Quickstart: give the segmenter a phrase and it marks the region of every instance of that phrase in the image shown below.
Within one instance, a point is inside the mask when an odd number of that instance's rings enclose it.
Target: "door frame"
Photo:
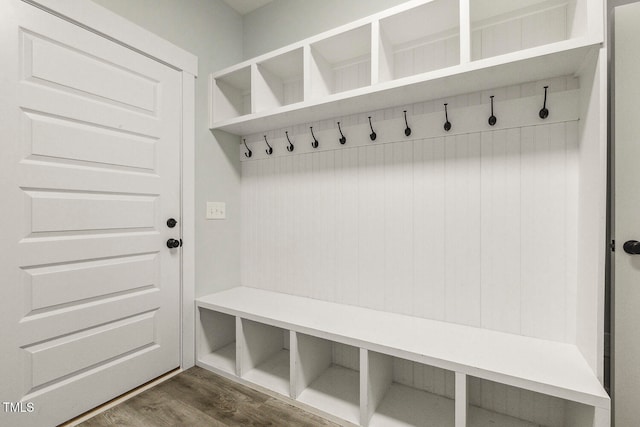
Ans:
[[[180,304],[181,329],[180,338],[180,366],[183,370],[194,366],[195,362],[195,235],[195,81],[198,69],[198,57],[174,45],[151,32],[138,26],[94,2],[83,0],[21,0],[24,2],[38,8],[162,63],[180,72],[182,77],[181,167],[181,221],[183,245],[181,249],[180,284],[181,299]]]

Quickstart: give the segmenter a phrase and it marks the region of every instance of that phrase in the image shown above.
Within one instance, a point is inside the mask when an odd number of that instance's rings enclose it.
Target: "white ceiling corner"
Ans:
[[[242,15],[244,15],[269,3],[274,0],[224,0],[227,4],[235,10]]]

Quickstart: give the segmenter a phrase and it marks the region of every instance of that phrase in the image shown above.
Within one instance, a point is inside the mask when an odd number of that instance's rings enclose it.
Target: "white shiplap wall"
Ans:
[[[397,142],[392,144],[374,143],[362,146],[243,162],[242,206],[243,285],[293,294],[572,343],[575,318],[576,267],[566,254],[576,250],[577,160],[578,122],[571,121]]]

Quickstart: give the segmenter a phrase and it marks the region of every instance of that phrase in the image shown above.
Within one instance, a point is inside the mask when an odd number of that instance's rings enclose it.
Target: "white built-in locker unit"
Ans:
[[[609,426],[610,400],[603,387],[603,349],[606,167],[606,55],[603,45],[604,2],[597,0],[415,0],[214,73],[210,81],[211,128],[239,135],[242,166],[242,286],[197,299],[197,362],[199,366],[286,397],[300,406],[316,409],[349,423],[366,426]]]

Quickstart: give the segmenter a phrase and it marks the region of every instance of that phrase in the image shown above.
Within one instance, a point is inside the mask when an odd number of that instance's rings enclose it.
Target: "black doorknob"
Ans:
[[[173,249],[171,248],[176,248],[180,246],[180,241],[172,238],[170,239],[168,239],[166,244],[168,248]]]
[[[635,255],[640,254],[640,242],[639,242],[635,240],[630,240],[626,242],[625,242],[623,246],[624,251],[629,254]]]
[[[169,228],[174,228],[176,226],[177,222],[174,218],[169,218],[166,223]]]

